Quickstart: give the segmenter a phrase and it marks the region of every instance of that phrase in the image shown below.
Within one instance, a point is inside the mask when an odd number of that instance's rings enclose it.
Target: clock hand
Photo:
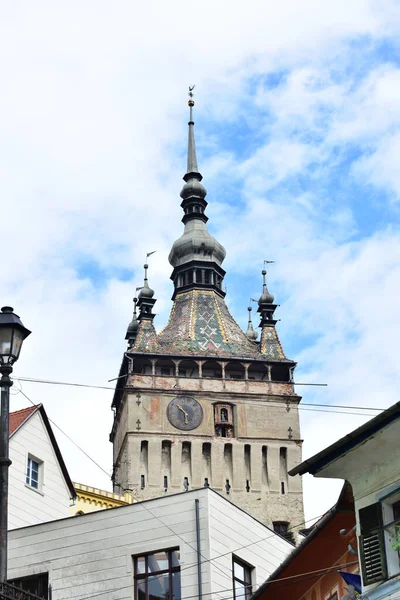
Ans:
[[[178,409],[182,411],[184,415],[185,419],[184,417],[184,424],[188,424],[188,413],[183,409],[181,405],[177,405]]]

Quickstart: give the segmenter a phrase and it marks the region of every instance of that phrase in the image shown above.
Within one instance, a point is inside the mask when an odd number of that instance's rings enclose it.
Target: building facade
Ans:
[[[247,332],[242,331],[228,310],[223,289],[225,248],[207,231],[205,190],[197,164],[192,113],[193,99],[189,101],[190,111],[187,170],[181,192],[184,232],[173,245],[169,257],[172,268],[173,304],[168,324],[157,334],[153,321],[154,317],[155,292],[150,288],[146,263],[143,286],[135,303],[134,315],[127,331],[128,350],[124,355],[113,402],[115,417],[110,438],[114,449],[114,491],[135,490],[136,497],[143,500],[194,488],[211,486],[264,523],[281,531],[304,521],[301,480],[290,479],[287,472],[302,459],[298,412],[299,396],[294,392],[293,373],[296,363],[285,356],[276,328],[274,297],[268,292],[264,270],[262,291],[258,304],[261,333],[259,342],[250,317]]]
[[[9,439],[9,454],[11,462],[9,473],[8,523],[9,529],[23,527],[68,516],[70,509],[76,494],[73,484],[70,478],[43,405],[38,405],[10,413]]]
[[[126,492],[122,495],[114,493],[94,487],[76,483],[74,481],[74,485],[76,492],[76,498],[74,503],[70,508],[70,516],[77,516],[91,512],[132,504],[135,500],[130,492]]]
[[[107,510],[95,512],[12,531],[9,538],[9,581],[34,593],[40,589],[43,598],[80,600],[99,599],[176,600],[191,598],[217,598],[229,600],[234,598],[234,587],[237,600],[247,600],[251,594],[285,558],[292,548],[290,543],[212,490],[203,488]]]
[[[397,600],[400,596],[400,413],[400,402],[394,405],[321,452],[294,468],[291,475],[310,473],[318,477],[339,478],[347,480],[352,486],[354,497],[363,594],[369,600],[379,600],[383,598]]]

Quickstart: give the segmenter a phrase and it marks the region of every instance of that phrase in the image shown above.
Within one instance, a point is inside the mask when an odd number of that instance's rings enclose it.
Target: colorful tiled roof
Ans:
[[[260,350],[262,355],[269,359],[274,360],[284,359],[285,357],[277,332],[274,326],[264,326],[262,330],[261,338],[260,343]]]
[[[40,405],[36,405],[10,413],[9,418],[9,435],[11,436],[25,421],[29,417],[38,409]]]
[[[195,289],[177,294],[168,324],[158,336],[158,343],[161,352],[173,354],[196,355],[214,355],[224,357],[262,358],[257,344],[250,341],[233,318],[229,311],[223,298],[212,290],[201,290]]]
[[[142,319],[139,324],[138,331],[133,349],[136,352],[159,352],[159,346],[157,338],[157,334],[154,326],[152,321],[147,319]]]

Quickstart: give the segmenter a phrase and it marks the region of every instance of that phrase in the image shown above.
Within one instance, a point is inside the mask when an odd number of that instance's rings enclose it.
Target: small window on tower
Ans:
[[[217,437],[224,437],[229,438],[233,437],[234,433],[233,420],[233,409],[231,405],[215,404],[214,407],[214,412],[215,432]]]

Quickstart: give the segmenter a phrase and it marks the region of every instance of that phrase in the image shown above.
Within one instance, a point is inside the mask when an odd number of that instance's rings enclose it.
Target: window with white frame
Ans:
[[[364,585],[369,585],[399,574],[400,570],[400,489],[377,502],[359,510],[360,537],[359,542],[362,572]]]
[[[41,490],[42,484],[42,480],[43,462],[29,454],[27,460],[26,481],[26,485],[37,490]]]

